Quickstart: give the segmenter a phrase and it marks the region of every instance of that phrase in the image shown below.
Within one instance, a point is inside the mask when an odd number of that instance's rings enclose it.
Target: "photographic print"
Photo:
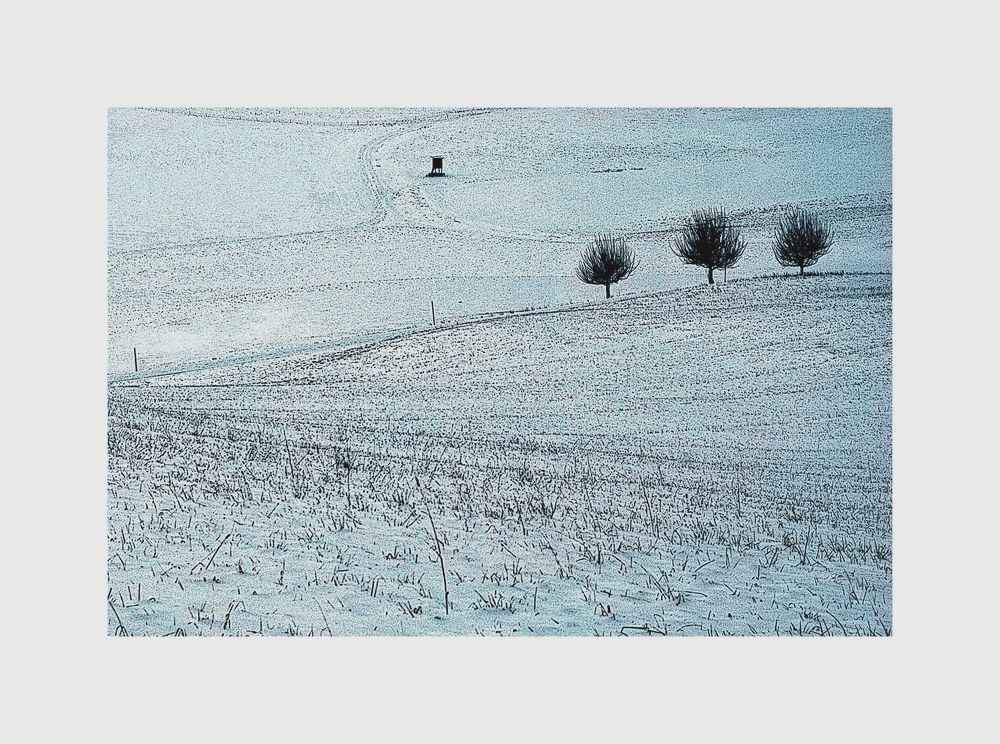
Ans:
[[[892,119],[891,109],[425,108],[116,108],[108,110],[107,379],[107,634],[113,636],[887,636],[892,634]]]

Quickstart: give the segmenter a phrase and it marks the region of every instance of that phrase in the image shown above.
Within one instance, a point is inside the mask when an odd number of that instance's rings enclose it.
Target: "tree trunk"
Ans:
[[[713,267],[708,267],[708,283],[710,284],[714,284],[713,275]]]
[[[609,283],[605,285],[606,291],[606,299],[610,299],[611,296],[610,291],[610,283]]]
[[[800,276],[803,276],[804,274],[804,264],[800,264]]]

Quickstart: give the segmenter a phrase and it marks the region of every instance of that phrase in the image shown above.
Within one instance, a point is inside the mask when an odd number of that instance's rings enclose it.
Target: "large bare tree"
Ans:
[[[673,240],[672,251],[686,264],[695,265],[708,269],[708,284],[714,284],[713,272],[717,269],[733,268],[739,261],[746,247],[746,243],[740,232],[723,209],[696,210],[685,223],[680,235]]]
[[[780,265],[785,267],[798,266],[803,276],[805,267],[813,265],[831,250],[834,236],[831,228],[815,214],[800,208],[792,208],[781,217],[776,228],[773,248],[774,254]]]
[[[628,245],[625,237],[616,237],[608,235],[597,235],[582,253],[576,272],[577,278],[588,284],[605,286],[607,299],[611,297],[610,286],[629,277],[638,266],[634,251]]]

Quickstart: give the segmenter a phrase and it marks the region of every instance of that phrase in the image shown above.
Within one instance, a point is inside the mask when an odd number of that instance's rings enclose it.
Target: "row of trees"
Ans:
[[[714,283],[713,271],[734,268],[746,249],[746,242],[739,229],[722,208],[695,211],[685,222],[679,235],[673,239],[672,250],[685,264],[707,268],[709,285]],[[814,265],[833,248],[833,230],[813,212],[795,207],[780,217],[775,232],[772,248],[778,263],[785,267],[798,267],[803,275],[805,267]],[[629,247],[625,238],[608,235],[596,236],[583,252],[576,270],[577,277],[587,284],[604,286],[609,299],[611,285],[628,278],[638,266],[634,251]]]

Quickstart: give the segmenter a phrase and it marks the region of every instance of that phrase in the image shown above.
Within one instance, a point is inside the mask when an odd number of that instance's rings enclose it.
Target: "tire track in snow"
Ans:
[[[440,219],[443,224],[436,224],[431,220],[400,214],[394,209],[391,197],[387,196],[388,190],[379,182],[377,189],[373,184],[373,191],[377,191],[378,197],[387,199],[387,211],[395,212],[405,226],[412,228],[437,229],[459,225],[464,233],[479,239],[498,238],[531,242],[577,243],[586,236],[576,231],[557,232],[534,230],[519,230],[488,223],[481,223],[459,220],[455,215],[440,209],[424,189],[418,186],[412,187],[412,191],[417,192],[429,213]],[[470,116],[493,114],[504,109],[475,109],[456,115],[448,114],[429,117],[418,125],[409,127],[404,131],[400,131],[381,139],[375,148],[367,153],[370,158],[377,149],[392,139],[401,138],[440,123]],[[365,163],[366,171],[371,171],[370,179],[376,180],[373,163]],[[379,224],[377,219],[370,226]]]
[[[441,122],[491,113],[491,109],[473,109],[471,110],[450,110],[430,115],[400,129],[389,132],[363,145],[359,153],[359,161],[365,178],[368,183],[375,201],[375,213],[372,218],[358,225],[359,228],[373,228],[385,221],[390,213],[394,213],[392,197],[377,171],[377,166],[374,160],[378,150],[384,145],[391,141]]]
[[[350,232],[374,228],[382,224],[393,211],[391,194],[378,173],[374,160],[378,150],[386,143],[441,122],[490,113],[491,109],[448,109],[392,126],[389,131],[361,146],[358,157],[363,176],[371,191],[374,202],[374,213],[369,219],[352,226],[275,235],[206,238],[144,249],[117,251],[112,254],[118,257],[151,251],[178,250],[226,245],[250,246],[256,243],[321,235],[336,232]],[[115,383],[195,372],[341,348],[353,348],[359,343],[364,344],[376,339],[390,339],[408,331],[405,327],[374,334],[363,334],[335,340],[301,345],[264,352],[238,355],[204,361],[186,363],[137,372],[112,373],[107,376],[108,383]],[[297,122],[274,122],[280,124],[300,124]]]
[[[594,303],[587,302],[539,309],[518,309],[467,317],[445,326],[430,327],[406,327],[271,350],[179,364],[146,371],[108,374],[108,382],[116,384],[243,365],[331,351],[349,353],[420,333],[427,333],[449,328],[486,322],[505,317],[570,311],[590,308]],[[394,210],[393,195],[382,178],[375,162],[379,150],[388,143],[418,131],[446,122],[462,118],[493,113],[493,109],[460,110],[452,109],[438,112],[392,127],[389,131],[362,145],[357,156],[363,176],[371,190],[375,211],[369,219],[352,227],[303,233],[298,235],[314,235],[328,232],[372,229],[384,224],[391,214],[397,216],[404,227],[415,228],[429,227],[425,224],[414,223]],[[575,242],[581,239],[575,235],[517,231],[489,225],[456,222],[469,237],[486,237],[544,241]],[[628,234],[632,237],[669,232],[669,225],[658,225],[650,229],[640,229]],[[296,236],[290,235],[241,239],[246,242]],[[628,295],[621,300],[663,294],[659,291],[641,295]],[[220,241],[208,240],[186,245],[210,245]]]
[[[381,224],[393,210],[391,194],[379,176],[374,160],[377,151],[386,143],[441,122],[490,113],[491,109],[449,109],[420,117],[396,122],[388,126],[389,131],[363,144],[359,150],[358,159],[363,178],[368,185],[374,201],[374,214],[367,219],[353,225],[339,225],[333,227],[276,234],[208,236],[146,247],[109,251],[109,255],[119,257],[154,252],[223,246],[251,246],[257,243],[316,236],[325,234],[355,231],[361,229],[371,229]],[[257,124],[275,124],[281,126],[327,126],[327,124],[279,120],[262,120],[214,114],[203,114],[190,111],[152,108],[148,110],[184,116],[226,120]],[[342,128],[340,124],[330,124],[331,127]],[[112,231],[108,235],[118,235]]]

